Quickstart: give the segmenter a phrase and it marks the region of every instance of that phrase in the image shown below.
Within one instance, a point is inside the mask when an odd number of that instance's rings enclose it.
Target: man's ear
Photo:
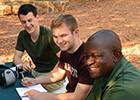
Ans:
[[[75,29],[73,33],[75,37],[78,37],[79,31],[79,29]]]
[[[37,13],[36,17],[39,22],[39,15]]]
[[[116,63],[119,61],[122,55],[122,54],[121,50],[116,50],[118,51],[114,51],[113,54],[113,62]]]

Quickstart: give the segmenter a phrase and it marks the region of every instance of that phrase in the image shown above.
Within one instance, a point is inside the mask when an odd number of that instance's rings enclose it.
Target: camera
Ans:
[[[20,72],[22,72],[23,71],[22,66],[23,65],[16,65],[16,78],[22,78],[22,76]]]

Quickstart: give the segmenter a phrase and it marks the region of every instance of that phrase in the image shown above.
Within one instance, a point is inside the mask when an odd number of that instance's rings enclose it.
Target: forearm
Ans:
[[[65,74],[60,74],[60,73],[56,71],[57,72],[49,73],[48,75],[40,77],[36,77],[35,79],[38,84],[48,84],[57,82],[63,80],[65,78]]]
[[[93,85],[89,85],[78,83],[74,92],[66,93],[56,94],[52,93],[48,93],[42,94],[41,98],[42,96],[42,98],[38,100],[44,99],[51,100],[85,100],[89,93]]]
[[[22,51],[15,50],[15,53],[13,58],[13,62],[15,65],[22,64],[23,64],[23,61],[21,60],[23,53]]]
[[[77,99],[76,99],[74,95],[72,94],[74,93],[64,93],[58,94],[50,93],[47,93],[43,94],[43,95],[41,99],[44,100],[42,99],[55,100],[79,100]]]
[[[43,93],[39,92],[36,90],[29,90],[28,92],[27,90],[25,94],[28,94],[28,97],[32,100],[85,100],[85,98],[82,98],[78,96],[73,93],[63,93],[59,94],[49,93]]]
[[[23,64],[23,61],[20,59],[13,58],[13,62],[15,65],[22,64]]]
[[[58,94],[50,93],[46,93],[42,94],[41,98],[38,100],[85,100],[86,98],[87,97],[81,98],[81,96],[76,96],[74,92],[70,93],[64,93]]]
[[[14,57],[13,58],[13,62],[15,65],[19,65],[20,64],[22,66],[23,72],[28,72],[26,71],[31,70],[30,66],[25,63],[21,60],[23,54],[24,53],[20,51],[16,51]]]
[[[27,94],[30,95],[30,99],[37,100],[85,100],[90,91],[92,87],[92,85],[87,85],[79,83],[78,83],[74,92],[66,93],[57,94],[51,93],[42,93],[35,90],[30,90],[25,93],[29,93]]]
[[[48,84],[53,83],[49,77],[51,77],[51,75],[45,75],[47,76],[36,77],[35,80],[37,84]]]

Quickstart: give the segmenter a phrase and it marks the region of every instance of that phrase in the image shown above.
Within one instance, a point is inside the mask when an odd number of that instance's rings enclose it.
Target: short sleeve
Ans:
[[[22,32],[20,32],[17,39],[17,43],[15,49],[20,51],[24,51],[25,49],[22,41],[24,41],[21,39],[25,39],[24,38],[22,34]]]
[[[63,55],[63,50],[60,55],[60,57],[58,65],[61,69],[64,69],[65,63],[62,61],[64,53]]]
[[[79,83],[88,84],[92,85],[93,84],[95,79],[91,78],[90,75],[90,74],[85,65],[83,61],[81,64],[80,62],[81,66],[80,64],[81,69],[80,67],[78,73],[79,71]]]

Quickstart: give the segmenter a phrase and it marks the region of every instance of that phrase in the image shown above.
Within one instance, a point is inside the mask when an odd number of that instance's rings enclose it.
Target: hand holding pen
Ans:
[[[25,82],[25,80],[23,72],[20,72],[20,73],[22,77],[24,82]],[[24,85],[27,86],[27,84]]]
[[[27,86],[32,86],[38,84],[35,78],[24,77],[23,75],[24,78],[21,80],[21,84],[24,86],[29,87]]]

